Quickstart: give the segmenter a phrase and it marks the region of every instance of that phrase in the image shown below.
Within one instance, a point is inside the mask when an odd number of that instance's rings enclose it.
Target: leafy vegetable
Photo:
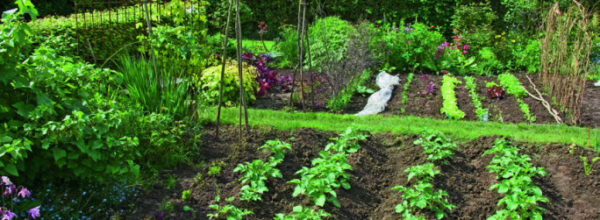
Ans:
[[[440,110],[442,114],[445,114],[448,118],[453,119],[462,119],[466,114],[458,108],[457,101],[454,89],[455,89],[456,85],[462,83],[454,77],[448,75],[444,75],[442,81],[442,85],[441,89],[443,100],[443,105]]]
[[[469,90],[469,93],[471,97],[472,102],[475,108],[475,112],[480,121],[487,121],[488,109],[482,107],[481,99],[478,94],[477,91],[477,85],[475,81],[475,78],[470,76],[466,76],[464,77],[465,81],[465,88]]]

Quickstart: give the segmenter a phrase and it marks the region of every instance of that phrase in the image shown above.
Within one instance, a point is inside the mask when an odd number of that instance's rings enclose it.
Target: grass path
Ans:
[[[516,124],[493,122],[487,122],[443,120],[410,116],[382,116],[378,115],[359,117],[352,115],[335,114],[323,112],[313,113],[291,112],[257,109],[248,109],[250,126],[272,126],[277,129],[284,130],[292,130],[304,127],[339,132],[350,126],[375,133],[384,132],[399,134],[417,134],[426,129],[436,129],[458,140],[469,140],[484,136],[499,135],[511,138],[515,140],[536,143],[559,143],[574,144],[591,147],[597,149],[600,142],[600,129],[590,129],[563,125],[545,124],[528,124],[522,123]],[[237,117],[238,112],[237,108],[224,108],[222,112],[222,123],[235,124],[239,121]],[[199,111],[199,119],[206,124],[216,121],[216,107],[210,107]]]

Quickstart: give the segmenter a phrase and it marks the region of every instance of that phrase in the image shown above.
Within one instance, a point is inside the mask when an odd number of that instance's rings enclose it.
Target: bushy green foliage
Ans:
[[[351,100],[355,93],[357,93],[360,88],[365,86],[365,85],[371,78],[372,72],[368,70],[364,70],[361,75],[357,78],[353,79],[348,83],[344,89],[343,89],[334,97],[327,102],[327,107],[330,111],[335,112],[341,111],[341,110],[345,109],[348,104]]]
[[[523,43],[519,44],[515,44],[515,46],[511,48],[514,66],[514,70],[525,70],[529,73],[538,73],[541,69],[541,48],[540,41],[536,39],[525,39]]]
[[[277,51],[281,53],[282,56],[278,59],[277,63],[278,67],[285,68],[292,68],[296,66],[298,61],[298,49],[297,44],[298,46],[297,35],[297,29],[293,26],[283,26],[280,33],[282,35],[276,45]]]
[[[460,42],[469,45],[475,52],[485,47],[491,46],[494,38],[495,32],[492,28],[493,23],[497,18],[489,3],[490,2],[472,3],[464,5],[457,5],[456,10],[453,16],[451,25],[454,29],[454,34],[460,37]]]
[[[448,159],[450,159],[454,154],[454,152],[457,148],[457,144],[451,140],[442,133],[438,131],[426,131],[421,134],[420,138],[412,142],[416,145],[419,145],[423,147],[425,152],[427,155],[427,160],[428,160],[434,163],[446,164]],[[409,181],[411,177],[409,174]]]
[[[440,89],[443,99],[443,104],[440,110],[441,113],[446,115],[449,119],[462,119],[465,115],[465,113],[459,109],[456,97],[455,90],[456,84],[462,83],[458,79],[452,76],[448,75],[444,75],[442,81],[442,85]]]
[[[200,46],[206,41],[206,36],[197,36],[196,32],[184,26],[179,26],[173,27],[171,26],[161,25],[153,28],[152,35],[146,37],[142,35],[139,38],[145,42],[145,44],[140,46],[140,50],[143,52],[152,48],[153,52],[156,56],[158,63],[169,67],[178,66],[184,66],[189,68],[188,74],[201,74],[202,68],[206,66],[207,58],[210,51],[207,51],[208,47],[204,47]]]
[[[473,55],[472,57],[467,56],[468,51],[469,45],[458,45],[458,41],[454,44],[444,43],[438,47],[438,53],[441,55],[436,55],[436,61],[437,69],[457,75],[462,75],[471,74],[476,66],[476,59]],[[439,47],[444,48],[439,51]]]
[[[483,108],[482,102],[481,102],[483,98],[478,95],[476,79],[473,77],[469,76],[465,76],[464,78],[465,82],[465,88],[468,89],[473,104],[475,108],[475,112],[479,120],[483,121],[487,121],[488,114],[488,110],[487,108]]]
[[[331,65],[342,60],[346,54],[348,44],[350,35],[356,32],[355,28],[349,23],[337,17],[327,17],[316,20],[308,29],[309,31],[311,57],[313,68],[318,71],[328,71]]]
[[[545,176],[546,172],[543,168],[535,167],[531,164],[531,158],[527,155],[519,155],[518,148],[514,146],[509,142],[503,139],[497,139],[494,146],[483,154],[485,155],[490,154],[494,155],[490,163],[487,167],[490,173],[495,173],[497,178],[500,182],[491,186],[490,190],[496,189],[498,193],[504,194],[504,197],[498,201],[498,206],[504,207],[488,218],[492,220],[501,219],[520,219],[524,218],[531,219],[542,219],[543,208],[537,205],[541,202],[546,203],[550,201],[542,195],[541,189],[534,184],[532,178],[539,176]]]
[[[475,68],[474,67],[475,72],[479,75],[492,75],[498,73],[504,69],[504,65],[502,63],[497,57],[491,47],[484,47],[478,51],[477,64]]]
[[[204,101],[210,104],[214,104],[218,103],[221,74],[221,65],[209,67],[203,71],[199,79],[194,80],[197,84],[201,96]],[[238,102],[239,96],[239,77],[237,65],[234,61],[229,61],[226,65],[224,76],[223,99],[223,103],[227,106],[231,106]],[[258,90],[259,86],[255,79],[257,75],[255,68],[246,64],[243,64],[243,85],[247,103],[251,104],[256,100],[255,93]]]
[[[435,29],[421,23],[416,23],[411,25],[407,25],[402,21],[397,28],[394,24],[385,24],[381,27],[383,32],[375,40],[383,46],[378,52],[377,57],[385,60],[385,66],[395,69],[405,71],[422,70],[437,71],[435,60],[435,53],[438,45],[444,41],[443,35]]]
[[[331,215],[321,209],[319,209],[316,211],[310,208],[301,206],[294,206],[291,214],[283,215],[285,214],[280,213],[276,214],[274,218],[274,220],[321,220],[323,216],[324,217],[330,217]]]
[[[247,201],[251,200],[256,201],[262,200],[260,196],[264,193],[268,191],[268,187],[265,185],[265,181],[269,178],[281,178],[282,176],[281,172],[275,167],[278,163],[275,161],[265,162],[261,160],[255,160],[251,162],[247,162],[243,164],[240,164],[232,171],[236,172],[240,172],[244,175],[240,179],[243,184],[244,184],[240,190],[241,194],[240,200]]]

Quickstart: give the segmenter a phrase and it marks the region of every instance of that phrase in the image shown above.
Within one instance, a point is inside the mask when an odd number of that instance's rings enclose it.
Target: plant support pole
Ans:
[[[219,125],[221,112],[224,81],[224,77],[225,67],[227,55],[228,33],[229,29],[232,4],[232,1],[234,0],[230,0],[229,3],[228,7],[226,23],[225,27],[224,36],[223,48],[222,57],[222,65],[220,77],[220,87],[219,91],[218,108],[216,122],[216,136],[218,140],[219,134]]]
[[[236,0],[236,31],[237,53],[237,61],[239,77],[240,88],[240,130],[241,132],[241,127],[242,107],[243,109],[243,113],[245,121],[245,126],[247,133],[249,130],[248,117],[247,113],[247,109],[245,97],[245,92],[243,83],[242,62],[242,57],[241,59],[242,54],[241,49],[242,51],[242,38],[240,17],[239,8],[239,0]]]
[[[305,24],[306,4],[306,0],[301,0],[302,10],[302,24],[301,33],[297,33],[299,34],[299,48],[300,48],[298,56],[299,60],[300,75],[301,99],[301,104],[304,111],[305,109],[305,103],[304,96],[305,98],[303,71],[303,57],[304,53],[303,52],[304,48],[304,44],[305,28],[306,30]]]
[[[298,15],[297,34],[297,46],[298,54],[300,51],[300,46],[301,42],[300,41],[301,37],[300,36],[302,23],[301,19],[302,19],[301,13],[302,15],[302,0],[299,0]],[[293,105],[293,98],[295,86],[296,79],[296,75],[297,71],[294,71],[292,81],[292,85],[291,89],[290,94],[289,106],[292,107]],[[298,63],[297,68],[301,68],[301,63]],[[300,56],[299,54],[298,61],[300,60]]]

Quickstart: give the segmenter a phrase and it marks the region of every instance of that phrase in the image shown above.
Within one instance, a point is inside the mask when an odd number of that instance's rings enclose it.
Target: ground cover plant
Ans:
[[[523,101],[523,98],[527,96],[527,91],[523,87],[520,82],[518,78],[513,75],[509,73],[505,73],[498,75],[498,81],[500,85],[506,89],[506,93],[513,95],[519,106],[519,107],[523,114],[523,116],[527,121],[534,122],[536,121],[536,116],[531,113],[529,105]]]

